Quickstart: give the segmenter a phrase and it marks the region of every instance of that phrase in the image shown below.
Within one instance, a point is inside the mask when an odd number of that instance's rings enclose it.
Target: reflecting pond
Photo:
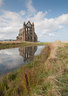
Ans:
[[[40,54],[41,50],[46,46],[29,46],[27,47],[23,46],[25,47],[13,48],[0,50],[0,76],[14,70],[18,68],[22,65],[27,64],[32,61],[33,57],[39,54]]]

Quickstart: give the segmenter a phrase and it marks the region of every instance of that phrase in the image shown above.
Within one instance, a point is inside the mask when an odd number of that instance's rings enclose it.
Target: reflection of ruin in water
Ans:
[[[31,61],[32,60],[37,49],[37,46],[31,46],[27,47],[20,47],[19,50],[21,56],[23,57],[25,63],[26,60],[27,61]]]

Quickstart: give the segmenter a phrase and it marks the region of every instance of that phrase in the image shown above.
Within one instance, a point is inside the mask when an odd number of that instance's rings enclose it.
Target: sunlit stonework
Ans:
[[[34,29],[34,23],[30,24],[32,23],[29,21],[25,24],[25,22],[24,22],[22,30],[21,28],[17,37],[16,36],[17,40],[22,41],[28,41],[33,42],[37,42],[37,38],[38,39]]]

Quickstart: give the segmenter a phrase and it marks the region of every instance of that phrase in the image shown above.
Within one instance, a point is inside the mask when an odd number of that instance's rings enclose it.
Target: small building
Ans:
[[[37,42],[37,38],[38,39],[36,34],[35,31],[34,27],[34,23],[30,24],[32,23],[29,21],[25,24],[25,22],[24,22],[22,30],[21,28],[18,35],[16,38],[18,41],[24,41]]]

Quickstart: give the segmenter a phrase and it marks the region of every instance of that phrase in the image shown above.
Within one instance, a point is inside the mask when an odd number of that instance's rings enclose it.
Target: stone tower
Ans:
[[[16,38],[16,39],[20,41],[24,41],[37,42],[37,36],[34,29],[34,23],[30,24],[32,23],[29,21],[25,24],[25,22],[24,22],[22,30],[21,28],[18,35]]]

